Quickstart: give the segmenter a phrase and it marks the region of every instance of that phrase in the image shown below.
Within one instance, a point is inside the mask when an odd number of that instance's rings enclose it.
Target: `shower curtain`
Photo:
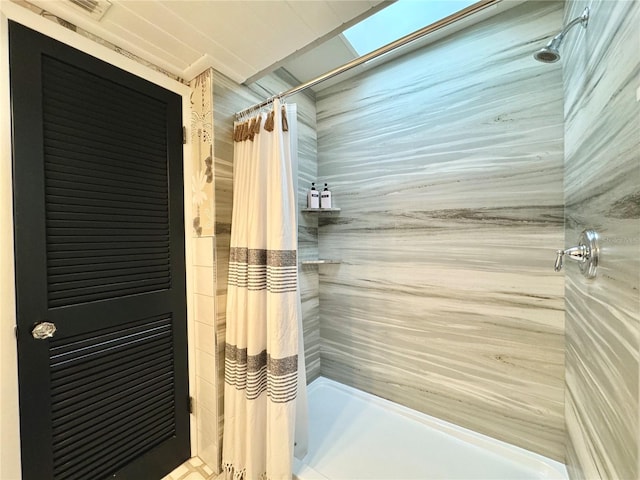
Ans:
[[[227,479],[242,480],[291,480],[294,440],[297,452],[306,448],[306,384],[301,335],[301,311],[297,272],[297,234],[295,174],[297,152],[291,145],[296,143],[296,105],[281,106],[276,98],[271,112],[261,114],[245,122],[236,122],[234,130],[234,188],[228,284],[225,365],[223,463]]]

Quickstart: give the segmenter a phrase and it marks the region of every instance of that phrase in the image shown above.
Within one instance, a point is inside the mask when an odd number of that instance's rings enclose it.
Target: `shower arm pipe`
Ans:
[[[575,18],[568,24],[563,28],[561,32],[554,36],[551,43],[554,41],[562,41],[565,35],[576,25],[580,23],[585,27],[589,17],[589,10],[590,9],[586,8],[583,14]]]
[[[236,113],[236,119],[240,119],[243,115],[260,109],[270,104],[276,99],[283,99],[287,97],[298,93],[345,72],[376,58],[415,41],[427,35],[443,28],[492,6],[499,4],[503,0],[481,0],[468,7],[396,40],[317,77],[290,89],[270,97],[264,101],[256,104]]]

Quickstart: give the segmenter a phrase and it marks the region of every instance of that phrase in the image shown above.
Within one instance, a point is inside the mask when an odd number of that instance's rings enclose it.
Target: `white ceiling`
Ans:
[[[111,0],[112,5],[101,20],[95,20],[66,0],[29,0],[33,4],[187,80],[191,79],[208,67],[212,67],[240,83],[263,73],[298,51],[307,50],[381,8],[390,2],[379,0],[234,0],[205,1],[201,0]]]
[[[319,45],[310,51],[284,62],[282,66],[292,75],[301,82],[305,82],[323,74],[349,62],[358,57],[358,55],[349,42],[340,34]]]

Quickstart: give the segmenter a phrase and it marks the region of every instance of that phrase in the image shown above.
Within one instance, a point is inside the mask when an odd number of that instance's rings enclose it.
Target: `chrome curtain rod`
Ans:
[[[396,49],[413,42],[429,34],[445,27],[496,4],[500,3],[503,0],[481,0],[460,11],[450,15],[440,20],[381,47],[367,54],[361,56],[347,63],[302,84],[285,91],[272,96],[260,103],[255,104],[235,114],[237,119],[248,113],[259,109],[272,103],[275,98],[282,99],[300,92],[354,68],[368,61],[390,52]]]

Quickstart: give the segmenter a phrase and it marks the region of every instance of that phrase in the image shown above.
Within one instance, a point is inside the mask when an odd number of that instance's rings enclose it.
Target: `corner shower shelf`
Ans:
[[[336,213],[341,211],[341,209],[339,208],[303,208],[301,211],[305,213]]]
[[[302,260],[300,263],[303,265],[320,265],[335,264],[339,264],[342,262],[336,259],[315,259],[313,260]],[[304,213],[312,213],[316,214],[329,213],[336,213],[340,212],[341,208],[304,208],[300,210]]]
[[[303,265],[315,265],[334,264],[340,264],[341,262],[340,260],[332,259],[319,259],[315,260],[302,260],[301,263]]]

